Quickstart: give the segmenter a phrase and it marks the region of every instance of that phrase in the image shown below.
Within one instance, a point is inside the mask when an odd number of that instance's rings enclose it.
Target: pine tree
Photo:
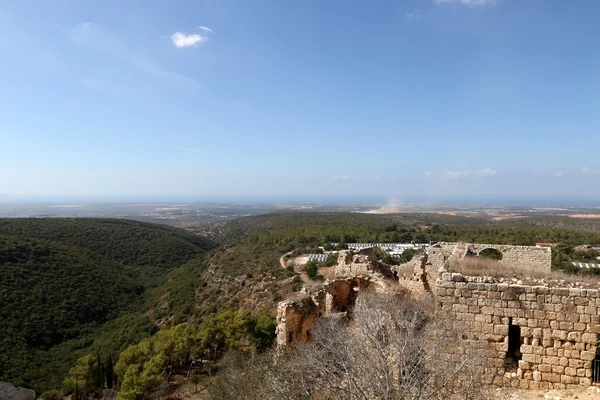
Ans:
[[[105,370],[106,384],[107,388],[112,389],[113,387],[113,383],[117,384],[116,383],[116,378],[114,375],[113,367],[113,363],[111,355],[109,354],[106,364]]]

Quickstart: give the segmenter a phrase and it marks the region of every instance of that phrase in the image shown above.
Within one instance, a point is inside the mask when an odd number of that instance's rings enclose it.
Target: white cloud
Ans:
[[[446,171],[446,175],[451,178],[459,178],[471,176],[480,177],[490,177],[495,175],[497,171],[493,169],[489,168],[485,168],[477,171],[466,170],[460,171]]]
[[[600,170],[591,169],[585,166],[581,168],[581,174],[584,175],[600,175]]]
[[[170,37],[175,47],[182,48],[187,47],[194,46],[206,40],[207,39],[198,34],[188,34],[177,32],[170,36]]]
[[[477,175],[484,176],[493,176],[496,174],[496,170],[494,170],[490,168],[486,168],[476,172]]]
[[[214,34],[214,31],[210,28],[206,26],[201,26],[203,25],[199,26],[198,27],[198,28],[204,31],[209,33]]]
[[[425,171],[425,176],[428,177],[432,176],[432,172],[428,171],[426,173]]]
[[[414,11],[406,13],[405,16],[406,20],[411,21],[415,21],[421,19],[422,15],[419,9],[415,9]]]
[[[349,175],[342,175],[340,176],[333,176],[332,179],[337,180],[347,180],[351,178]]]
[[[157,77],[172,84],[188,89],[198,89],[204,87],[201,83],[191,78],[166,69],[146,58],[138,52],[129,49],[121,38],[106,31],[99,26],[88,22],[77,25],[70,33],[70,39],[81,45],[104,53],[114,57],[118,57],[126,61],[136,68],[151,76]]]
[[[458,3],[471,7],[477,6],[481,6],[494,5],[496,2],[496,0],[434,0],[434,3],[440,5],[438,4],[453,3]]]
[[[452,178],[457,178],[467,176],[471,174],[471,171],[467,170],[465,171],[449,171],[445,174],[448,176]]]

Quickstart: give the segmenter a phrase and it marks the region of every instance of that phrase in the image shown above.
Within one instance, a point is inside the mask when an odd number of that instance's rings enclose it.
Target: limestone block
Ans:
[[[560,381],[560,375],[559,375],[555,373],[542,373],[542,380],[547,382],[554,383],[559,383]]]
[[[588,306],[590,301],[588,298],[579,297],[574,299],[574,304],[578,306]]]
[[[573,359],[578,359],[580,358],[580,354],[579,350],[571,350],[571,355],[569,356]]]
[[[587,386],[591,386],[592,382],[591,383],[591,379],[587,378],[580,378],[579,380],[579,384],[582,385]]]
[[[532,370],[531,369],[531,364],[523,360],[519,360],[518,363],[519,368],[524,371]]]
[[[522,354],[522,361],[528,363],[535,364],[536,362],[536,358],[534,354]]]
[[[569,367],[575,368],[579,369],[584,368],[586,362],[578,359],[570,359],[569,362]]]
[[[522,346],[521,344],[520,350],[522,354],[533,354],[533,346],[531,345],[527,345],[523,344]]]
[[[559,327],[559,329],[564,330],[572,330],[574,329],[574,325],[573,322],[569,322],[565,321],[566,322],[560,322]]]
[[[570,367],[566,367],[565,370],[565,374],[572,377],[576,376],[577,372],[576,368]]]
[[[558,357],[550,356],[548,357],[543,357],[542,360],[543,364],[552,365],[557,365],[559,364],[559,360]]]
[[[596,334],[592,333],[584,333],[582,336],[581,341],[584,343],[594,344],[598,341],[597,336]]]
[[[554,373],[561,374],[561,376],[564,372],[565,367],[558,365],[553,365],[552,368],[552,372]]]
[[[543,373],[547,373],[551,372],[551,367],[550,365],[540,364],[542,365],[538,365],[538,371]]]
[[[559,360],[559,365],[564,366],[562,367],[567,367],[569,365],[569,361],[567,357],[560,357]]]
[[[573,324],[573,328],[574,330],[582,332],[586,330],[586,323],[580,322]],[[589,319],[589,316],[585,315],[581,315],[581,317],[588,317]]]
[[[600,334],[600,324],[591,323],[588,328],[589,332],[596,334]],[[590,319],[592,318],[591,316]]]
[[[595,356],[595,352],[587,351],[582,351],[580,354],[581,361],[582,360],[589,361],[594,360]]]
[[[494,334],[499,335],[504,335],[504,336],[508,335],[508,325],[494,325]]]

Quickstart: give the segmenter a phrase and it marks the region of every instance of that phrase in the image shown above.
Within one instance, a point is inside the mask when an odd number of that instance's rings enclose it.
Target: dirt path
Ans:
[[[285,257],[293,253],[295,251],[291,251],[285,254],[280,257],[279,262],[282,268],[286,269],[287,268],[286,264]]]

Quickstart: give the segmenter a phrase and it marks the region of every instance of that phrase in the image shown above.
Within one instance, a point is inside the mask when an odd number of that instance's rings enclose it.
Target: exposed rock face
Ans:
[[[5,400],[36,400],[36,394],[33,390],[27,389],[20,387],[16,387],[9,383],[4,382],[0,382],[0,399]]]

